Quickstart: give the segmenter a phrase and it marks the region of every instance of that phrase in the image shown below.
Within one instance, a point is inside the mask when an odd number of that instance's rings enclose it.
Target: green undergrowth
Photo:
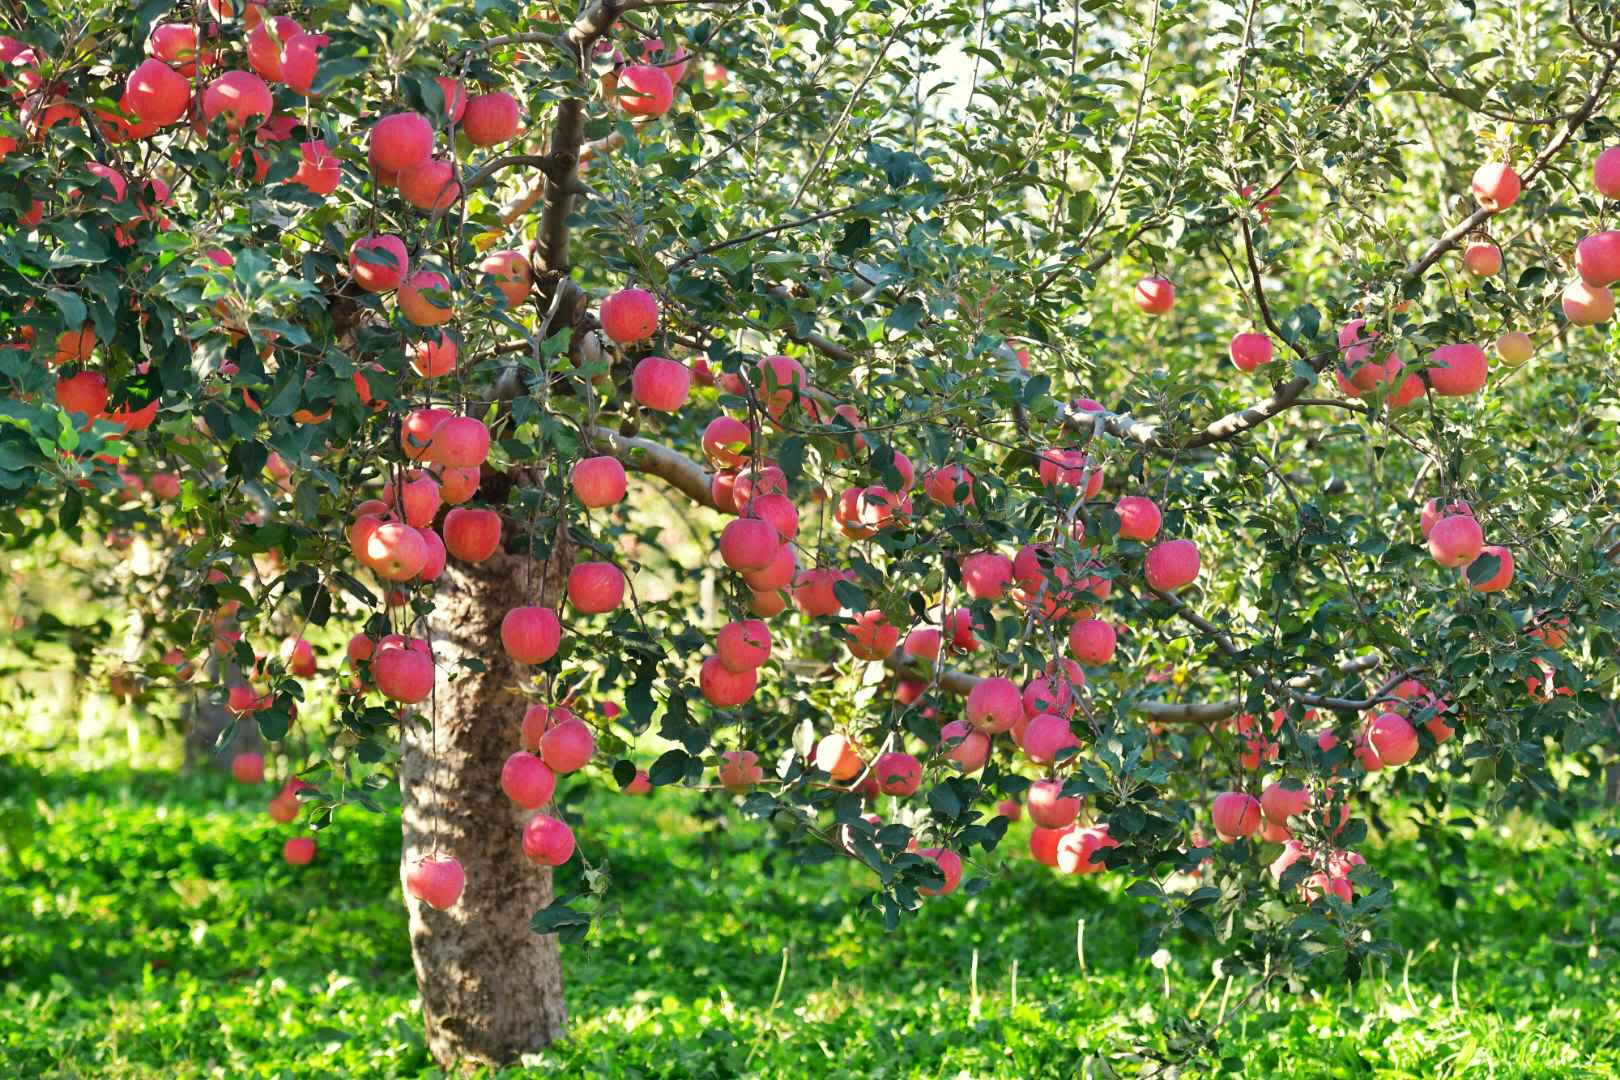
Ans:
[[[865,885],[852,863],[800,867],[762,841],[762,827],[729,816],[693,818],[691,796],[666,790],[645,801],[602,792],[586,798],[579,831],[586,854],[611,874],[610,909],[585,944],[565,950],[569,1037],[502,1076],[721,1077],[1059,1077],[1140,1073],[1167,1017],[1215,1018],[1245,998],[1251,984],[1214,975],[1215,951],[1188,941],[1172,945],[1164,970],[1136,955],[1142,918],[1116,879],[1063,879],[1022,857],[1007,858],[995,881],[977,897],[937,900],[893,934],[858,903]],[[263,813],[270,790],[246,790],[221,777],[124,770],[50,772],[11,763],[0,767],[0,1066],[5,1076],[166,1077],[418,1076],[435,1073],[423,1043],[397,879],[398,820],[348,810],[322,835],[315,865],[290,869],[278,854],[288,831]],[[1566,835],[1519,823],[1474,831],[1463,863],[1435,866],[1397,837],[1367,852],[1398,885],[1394,934],[1408,958],[1348,986],[1328,972],[1299,993],[1267,989],[1223,1029],[1216,1052],[1189,1074],[1307,1077],[1575,1077],[1620,1075],[1619,872],[1591,829]],[[1026,826],[1008,835],[1006,855],[1021,855]],[[1084,968],[1076,950],[1084,919]]]

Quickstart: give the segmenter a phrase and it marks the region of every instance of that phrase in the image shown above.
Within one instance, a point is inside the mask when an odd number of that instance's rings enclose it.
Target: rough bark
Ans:
[[[498,631],[509,607],[537,603],[556,607],[572,555],[558,550],[542,583],[542,566],[502,551],[474,567],[452,562],[441,581],[430,635],[440,673],[435,705],[423,710],[437,717],[437,730],[418,719],[402,731],[403,847],[401,873],[418,858],[437,852],[460,859],[467,880],[461,901],[448,911],[436,911],[406,894],[413,954],[430,1051],[445,1069],[505,1064],[560,1037],[565,1021],[560,954],[556,937],[536,935],[529,927],[530,916],[553,900],[552,873],[525,860],[520,847],[521,828],[532,812],[520,810],[500,790],[501,765],[519,746],[520,719],[530,701],[515,691],[522,674],[505,655]],[[460,669],[462,658],[476,658],[486,666],[481,674]]]

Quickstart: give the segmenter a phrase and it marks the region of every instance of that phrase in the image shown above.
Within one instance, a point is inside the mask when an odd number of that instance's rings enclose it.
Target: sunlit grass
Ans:
[[[937,901],[893,935],[854,904],[867,886],[852,864],[802,868],[760,846],[761,828],[726,815],[703,826],[679,792],[636,801],[603,791],[584,802],[582,832],[613,875],[612,911],[566,958],[571,1035],[512,1076],[1074,1076],[1091,1055],[1127,1074],[1139,1070],[1166,1017],[1217,1017],[1249,989],[1213,974],[1214,951],[1186,942],[1174,944],[1167,978],[1135,954],[1141,920],[1115,880],[1062,880],[1018,855],[1023,830],[1009,835],[1005,873],[978,897]],[[9,841],[0,895],[0,1055],[10,1076],[401,1076],[433,1072],[420,1035],[396,869],[398,821],[346,810],[312,868],[294,872],[278,858],[284,831],[262,812],[270,792],[161,771],[40,772],[13,766],[3,774],[5,821],[26,810],[38,829]],[[1410,960],[1374,969],[1355,987],[1323,981],[1299,994],[1269,990],[1225,1029],[1217,1053],[1247,1076],[1612,1076],[1620,1067],[1620,993],[1616,974],[1615,871],[1585,829],[1572,838],[1532,825],[1476,832],[1466,868],[1426,868],[1403,842],[1378,849],[1376,859],[1400,884],[1395,933]],[[1076,958],[1076,923],[1087,920],[1085,973]],[[1440,902],[1441,883],[1461,888],[1455,908]]]

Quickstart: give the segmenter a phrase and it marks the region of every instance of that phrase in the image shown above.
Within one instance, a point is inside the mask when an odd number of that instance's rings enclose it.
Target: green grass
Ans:
[[[863,886],[852,865],[804,867],[762,852],[759,827],[729,816],[705,827],[686,812],[691,800],[667,790],[644,802],[602,792],[588,799],[581,833],[593,858],[609,859],[617,911],[597,925],[588,944],[565,950],[570,1037],[507,1076],[1068,1077],[1083,1074],[1088,1056],[1129,1076],[1136,1053],[1160,1047],[1165,1017],[1217,1014],[1228,986],[1210,971],[1216,953],[1189,943],[1176,944],[1167,978],[1134,953],[1142,921],[1116,881],[1062,879],[1020,857],[980,896],[936,901],[892,935],[853,904]],[[269,792],[159,771],[42,772],[13,765],[0,769],[0,826],[12,840],[0,863],[0,1068],[5,1076],[183,1077],[410,1076],[434,1073],[421,1038],[396,871],[398,821],[348,812],[324,837],[316,865],[295,871],[278,858],[284,829],[262,813]],[[1592,835],[1565,836],[1522,825],[1476,832],[1465,866],[1426,867],[1410,845],[1392,841],[1368,853],[1400,884],[1395,933],[1412,962],[1374,971],[1355,988],[1325,982],[1313,991],[1264,993],[1222,1036],[1219,1053],[1246,1077],[1620,1076],[1620,923],[1612,911],[1620,875]],[[1086,973],[1078,970],[1074,931],[1086,919]],[[785,949],[790,963],[779,1000],[772,1002]],[[1026,839],[1021,827],[1008,836],[1009,855]],[[977,1012],[970,973],[977,949]],[[1234,980],[1228,1003],[1247,989]]]

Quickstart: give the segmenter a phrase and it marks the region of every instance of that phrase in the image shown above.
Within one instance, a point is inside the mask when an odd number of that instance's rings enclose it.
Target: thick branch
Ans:
[[[569,220],[578,183],[578,157],[583,131],[584,102],[578,98],[567,98],[559,103],[548,155],[557,165],[546,174],[543,211],[537,241],[539,267],[545,271],[566,272],[570,264],[569,247]]]
[[[629,470],[659,477],[694,501],[712,509],[718,509],[712,494],[710,475],[697,463],[676,451],[650,440],[623,435],[605,428],[591,428],[589,434],[596,449],[612,454]]]

